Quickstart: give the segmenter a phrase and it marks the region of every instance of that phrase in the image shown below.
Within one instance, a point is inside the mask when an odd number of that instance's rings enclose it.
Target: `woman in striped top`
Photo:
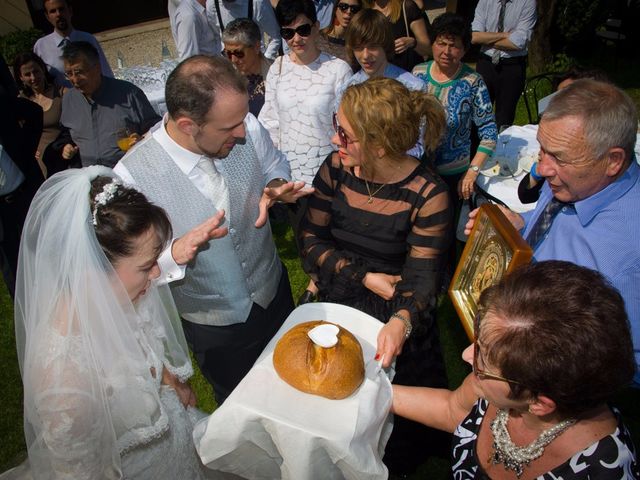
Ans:
[[[410,91],[395,79],[378,78],[347,88],[334,119],[335,134],[332,140],[339,150],[329,155],[320,168],[314,180],[315,193],[310,197],[307,214],[302,223],[300,235],[304,268],[319,286],[319,299],[351,306],[370,314],[386,324],[378,335],[377,356],[386,368],[397,355],[395,383],[408,385],[443,386],[446,381],[435,319],[436,295],[439,288],[444,255],[449,245],[450,206],[446,185],[432,172],[415,158],[404,153],[418,140],[420,121],[426,121],[425,148],[434,150],[445,128],[445,114],[437,100],[424,92]],[[417,452],[429,452],[429,432],[418,424],[401,420],[396,424],[384,460],[393,472],[400,472],[400,465],[409,469],[424,461]]]

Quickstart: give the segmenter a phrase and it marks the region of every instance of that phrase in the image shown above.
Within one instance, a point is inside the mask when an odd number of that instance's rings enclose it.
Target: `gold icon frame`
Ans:
[[[478,310],[478,303],[481,292],[486,288],[498,282],[503,276],[522,264],[529,263],[533,255],[533,251],[497,205],[487,203],[481,206],[457,267],[448,292],[457,313],[470,340],[474,340],[474,318]]]

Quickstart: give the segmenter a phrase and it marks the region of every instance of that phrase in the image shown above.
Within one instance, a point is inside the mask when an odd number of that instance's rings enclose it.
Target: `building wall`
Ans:
[[[28,6],[25,0],[0,0],[0,36],[14,31],[32,28],[33,24]]]

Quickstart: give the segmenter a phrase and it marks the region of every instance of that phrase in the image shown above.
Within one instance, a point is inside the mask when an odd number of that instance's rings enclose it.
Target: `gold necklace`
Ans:
[[[366,179],[364,178],[362,179],[364,180],[366,186],[369,198],[368,197],[367,204],[371,204],[373,201],[373,197],[385,187],[388,184],[384,183],[377,189],[372,193],[370,189],[369,185]]]

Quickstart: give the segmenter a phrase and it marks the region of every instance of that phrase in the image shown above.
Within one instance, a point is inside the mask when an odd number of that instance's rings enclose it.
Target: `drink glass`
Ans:
[[[118,148],[126,153],[137,140],[135,133],[128,128],[123,128],[118,130],[116,134]]]

